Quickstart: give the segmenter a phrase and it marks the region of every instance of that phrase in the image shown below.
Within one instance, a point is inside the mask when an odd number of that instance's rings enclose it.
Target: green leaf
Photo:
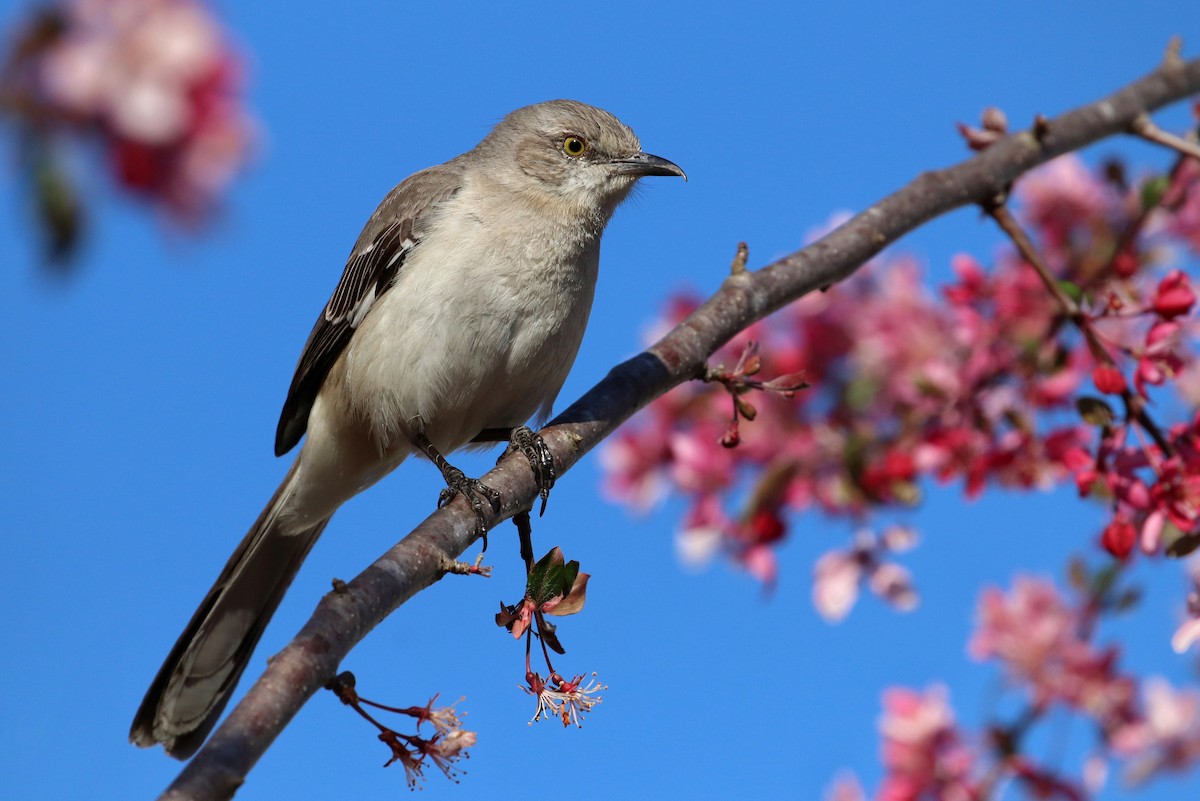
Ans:
[[[1061,279],[1057,282],[1060,289],[1069,297],[1077,303],[1083,302],[1084,297],[1083,291],[1079,286],[1073,282],[1065,279]]]
[[[579,572],[579,562],[574,560],[565,564],[561,549],[556,546],[534,565],[528,575],[526,596],[539,606],[551,600],[569,593]]]
[[[1113,562],[1098,570],[1092,577],[1092,583],[1091,594],[1102,602],[1106,601],[1111,592],[1115,589],[1116,583],[1120,575],[1121,563]]]
[[[571,615],[581,611],[586,601],[586,591],[590,574],[578,572],[571,588],[560,601],[552,607],[545,609],[546,614],[557,616]],[[571,563],[578,566],[577,562]]]
[[[516,611],[517,607],[510,607],[500,602],[500,611],[496,614],[495,619],[496,625],[511,630],[512,625],[518,618]]]
[[[40,148],[34,159],[33,168],[35,203],[45,242],[47,261],[63,267],[75,254],[80,241],[84,222],[82,204],[78,193],[70,177],[57,157],[49,148]]]
[[[1158,206],[1169,185],[1168,179],[1164,174],[1147,179],[1142,185],[1141,190],[1141,206],[1144,211],[1148,211]]]
[[[892,483],[890,489],[893,497],[900,503],[907,506],[915,506],[921,501],[921,493],[920,488],[916,483],[909,481],[897,481]]]
[[[877,383],[872,379],[862,376],[856,376],[846,385],[844,398],[849,408],[853,410],[862,410],[869,406],[878,393],[879,388]]]
[[[552,650],[560,654],[566,654],[565,649],[557,638],[556,631],[556,627],[544,618],[541,613],[536,613],[537,627],[538,634],[546,645]]]
[[[1090,396],[1080,396],[1076,402],[1077,410],[1083,420],[1091,425],[1099,427],[1106,427],[1111,425],[1116,416],[1111,406],[1101,398]]]
[[[1165,552],[1169,557],[1179,558],[1189,555],[1200,548],[1200,532],[1185,533],[1168,523],[1164,526],[1163,537],[1166,544]],[[1167,529],[1175,529],[1170,534]]]

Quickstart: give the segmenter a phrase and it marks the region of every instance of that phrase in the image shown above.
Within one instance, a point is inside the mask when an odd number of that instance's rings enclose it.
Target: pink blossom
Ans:
[[[694,565],[704,564],[722,547],[724,534],[733,523],[725,514],[718,497],[710,494],[697,497],[686,514],[684,522],[676,541],[677,551],[686,563]]]
[[[251,124],[240,103],[241,65],[228,37],[207,6],[195,0],[64,0],[57,9],[62,31],[27,56],[35,82],[12,87],[36,113],[39,123],[101,142],[113,172],[124,187],[155,201],[178,220],[194,223],[206,215],[246,161],[253,136]]]
[[[667,440],[669,433],[668,421],[661,416],[647,413],[648,423],[636,431],[629,427],[622,428],[609,439],[599,455],[601,468],[606,472],[602,489],[608,498],[628,504],[638,510],[647,510],[662,500],[670,486],[667,475],[667,468],[671,459],[671,453]]]
[[[1159,284],[1152,306],[1153,310],[1164,319],[1169,320],[1187,313],[1195,303],[1196,297],[1186,275],[1178,270],[1172,270]]]
[[[1104,548],[1117,559],[1124,560],[1132,553],[1137,537],[1137,532],[1132,523],[1123,517],[1119,516],[1114,518],[1104,530],[1102,537],[1102,543]]]
[[[1188,770],[1200,762],[1200,693],[1193,689],[1177,691],[1164,679],[1152,677],[1144,684],[1144,719],[1123,732],[1117,745],[1129,760],[1125,778],[1131,785],[1138,785],[1163,772]]]
[[[917,607],[919,598],[908,569],[895,563],[888,562],[879,565],[869,576],[869,586],[875,594],[900,611],[911,611]]]
[[[879,721],[879,730],[883,739],[882,756],[885,775],[876,796],[877,801],[916,801],[921,798],[932,798],[965,801],[975,797],[974,783],[971,777],[974,757],[963,744],[944,687],[936,685],[921,693],[897,686],[886,690],[883,697],[884,712]]]
[[[859,583],[862,575],[862,567],[854,556],[841,551],[829,551],[819,558],[814,569],[813,602],[819,614],[829,622],[838,622],[848,614],[857,600]]]
[[[1092,375],[1093,381],[1099,391],[1106,394],[1119,394],[1125,391],[1127,387],[1124,375],[1116,368],[1110,365],[1098,365],[1093,371]]]
[[[1099,651],[1081,634],[1088,629],[1080,612],[1068,606],[1050,582],[1019,575],[1007,595],[994,587],[984,591],[980,601],[977,628],[968,646],[969,653],[976,659],[995,658],[1003,664],[1009,676],[1023,687],[1037,706],[1059,702],[1092,715],[1106,728],[1115,728],[1133,718],[1134,682],[1117,672],[1115,651]]]
[[[1200,159],[1184,159],[1177,171],[1173,180],[1163,197],[1161,206],[1171,212],[1166,220],[1166,228],[1174,236],[1188,243],[1195,253],[1200,254]]]
[[[773,549],[765,545],[756,544],[737,552],[735,558],[748,573],[769,589],[773,586],[778,577],[778,562]]]
[[[1120,208],[1120,204],[1109,185],[1100,180],[1076,154],[1068,154],[1055,159],[1027,176],[1017,184],[1015,193],[1024,218],[1040,232],[1048,248],[1053,252],[1070,243],[1072,238],[1085,235],[1094,221],[1104,222]]]
[[[907,612],[915,608],[918,602],[918,595],[909,571],[888,559],[889,553],[910,550],[916,543],[916,534],[908,529],[893,525],[880,536],[866,529],[856,532],[852,546],[848,549],[828,551],[818,559],[814,570],[813,603],[819,614],[829,622],[838,622],[848,614],[857,600],[860,586],[865,583],[873,593],[898,610]]]
[[[836,777],[833,784],[828,788],[824,796],[824,801],[866,801],[866,796],[860,783],[854,773],[844,772]]]

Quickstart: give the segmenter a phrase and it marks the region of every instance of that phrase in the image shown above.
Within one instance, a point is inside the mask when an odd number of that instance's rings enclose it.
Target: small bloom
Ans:
[[[1161,317],[1168,320],[1188,313],[1196,301],[1196,297],[1185,274],[1178,270],[1172,270],[1159,284],[1152,306],[1153,310]]]
[[[853,607],[857,599],[859,582],[862,575],[862,566],[853,555],[842,551],[830,551],[819,558],[814,569],[813,602],[818,613],[829,622],[834,623],[843,619]]]
[[[1123,393],[1127,388],[1126,380],[1122,372],[1112,365],[1102,364],[1095,367],[1092,374],[1093,381],[1098,390],[1103,393],[1117,395]]]
[[[431,699],[427,707],[428,711],[427,715],[428,719],[439,733],[445,735],[461,728],[461,721],[457,714],[453,704],[449,706],[431,710],[432,702],[437,699]],[[460,697],[459,701],[464,700]]]
[[[1111,555],[1120,560],[1126,559],[1132,551],[1138,537],[1136,529],[1130,521],[1120,516],[1116,516],[1104,530],[1101,540],[1103,546]]]
[[[530,724],[539,720],[543,717],[549,718],[552,714],[560,719],[565,727],[573,723],[578,727],[582,727],[582,717],[603,700],[597,693],[609,689],[597,680],[595,673],[591,674],[591,682],[584,687],[584,675],[577,675],[569,682],[555,672],[544,682],[537,673],[529,673],[527,677],[528,686],[523,687],[526,693],[537,696],[538,705]]]
[[[771,543],[780,540],[786,531],[784,523],[780,517],[778,511],[771,509],[759,509],[753,516],[748,527],[753,543]]]
[[[1173,650],[1180,654],[1186,653],[1200,638],[1200,617],[1191,617],[1183,622],[1177,629],[1172,638],[1171,643]]]
[[[920,599],[913,584],[911,575],[907,569],[898,564],[887,562],[880,565],[872,571],[868,580],[868,584],[872,591],[893,607],[901,611],[910,611],[916,608]]]
[[[823,801],[866,801],[866,796],[860,782],[853,773],[843,772],[836,777],[833,784],[826,791]]]
[[[437,768],[441,770],[446,777],[456,781],[460,770],[455,763],[459,760],[469,758],[467,749],[474,746],[478,740],[475,732],[458,729],[453,729],[429,742],[419,741],[418,745],[423,754],[429,757]]]

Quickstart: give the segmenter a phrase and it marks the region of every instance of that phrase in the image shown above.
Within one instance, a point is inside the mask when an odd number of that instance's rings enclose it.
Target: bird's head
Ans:
[[[507,169],[500,171],[508,188],[558,204],[565,203],[585,213],[600,214],[605,220],[628,194],[639,178],[649,176],[686,176],[682,169],[666,159],[643,152],[639,140],[632,130],[607,111],[572,100],[554,100],[521,108],[507,115],[478,147],[481,155],[505,161]]]

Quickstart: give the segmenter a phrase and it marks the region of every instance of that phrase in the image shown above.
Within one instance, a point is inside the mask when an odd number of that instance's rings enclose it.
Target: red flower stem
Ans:
[[[1115,262],[1120,254],[1127,249],[1131,248],[1144,227],[1146,222],[1152,213],[1160,207],[1162,199],[1161,195],[1152,206],[1142,205],[1138,214],[1127,225],[1118,239],[1111,255],[1103,270],[1098,274],[1103,275],[1111,273]],[[1176,159],[1168,173],[1167,184],[1171,186],[1189,156],[1181,153]],[[1105,314],[1110,318],[1146,314],[1145,310],[1128,315]]]
[[[356,712],[382,732],[392,731],[390,728],[380,723],[362,708],[357,698],[347,703]],[[395,733],[401,737],[405,736]]]
[[[553,674],[555,671],[552,664],[544,638],[541,635],[539,626],[538,637],[539,643],[544,656],[549,674]]]
[[[399,708],[388,706],[359,697],[358,700],[361,704],[367,705],[381,710],[420,718],[425,716],[426,708],[417,707]]]

